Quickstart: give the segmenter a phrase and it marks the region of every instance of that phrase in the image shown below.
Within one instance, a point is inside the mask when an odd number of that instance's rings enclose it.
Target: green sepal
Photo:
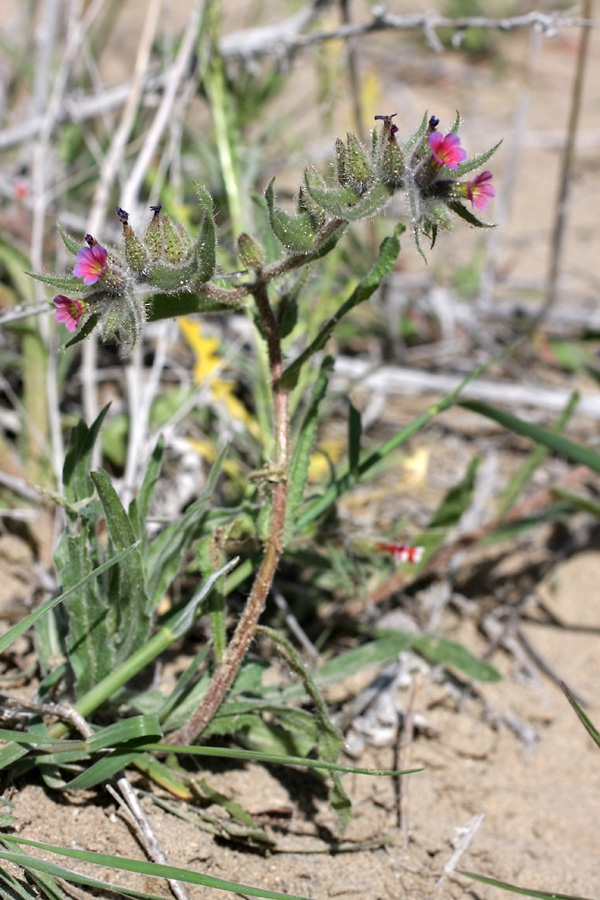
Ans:
[[[394,192],[394,187],[384,182],[378,182],[361,198],[359,202],[351,206],[339,206],[339,211],[335,216],[351,221],[355,221],[375,215],[378,212],[389,202]],[[319,203],[319,199],[313,194],[314,199]]]
[[[184,289],[191,281],[197,270],[196,260],[185,266],[179,267],[170,265],[152,264],[148,269],[146,279],[148,284],[160,288],[165,291]]]
[[[243,265],[249,268],[257,269],[262,266],[265,260],[265,251],[263,246],[254,238],[246,232],[242,232],[238,237],[237,244],[238,255]]]
[[[81,249],[81,243],[77,241],[70,235],[64,231],[59,223],[57,223],[59,234],[67,250],[71,253],[76,256],[77,252]]]
[[[301,185],[299,189],[298,202],[298,210],[300,214],[306,214],[309,218],[314,232],[318,230],[326,223],[326,216],[323,210],[314,200],[309,193],[305,185]]]
[[[373,176],[373,172],[367,155],[360,141],[354,133],[348,131],[347,136],[347,160],[348,172],[351,182],[361,186],[361,189],[365,187]]]
[[[336,165],[336,172],[339,184],[343,187],[348,187],[350,183],[350,179],[348,169],[348,159],[346,146],[341,139],[337,138],[335,143]]]
[[[148,256],[145,247],[135,234],[128,224],[124,231],[124,244],[126,261],[133,271],[140,273],[145,269],[148,261]]]
[[[167,261],[175,265],[180,264],[186,255],[190,245],[189,241],[185,241],[181,228],[175,225],[168,215],[162,218],[162,238],[164,251]]]
[[[494,154],[503,141],[501,140],[490,149],[459,165],[455,171],[454,177],[458,178],[480,167]]]
[[[492,223],[485,223],[480,220],[458,201],[451,201],[446,205],[460,217],[473,226],[481,228],[492,228],[497,227]]]
[[[405,152],[404,147],[396,142],[393,134],[383,149],[381,163],[381,172],[384,179],[397,188],[401,187],[404,181],[405,175]]]
[[[299,253],[313,252],[316,248],[315,238],[309,214],[294,215],[290,214],[275,204],[273,187],[274,179],[272,179],[265,191],[265,197],[267,204],[272,231],[280,242],[287,249]]]
[[[204,218],[199,235],[194,246],[194,254],[196,258],[196,271],[191,285],[196,287],[209,281],[213,277],[216,267],[216,235],[211,196],[201,187],[196,185],[199,198],[204,209]]]
[[[306,190],[319,209],[328,215],[337,218],[345,218],[348,209],[353,205],[357,205],[360,200],[360,196],[353,188],[347,187],[330,189],[313,184],[306,183]]]
[[[404,144],[407,153],[417,146],[427,132],[429,119],[428,111],[426,111],[418,128],[408,140]]]

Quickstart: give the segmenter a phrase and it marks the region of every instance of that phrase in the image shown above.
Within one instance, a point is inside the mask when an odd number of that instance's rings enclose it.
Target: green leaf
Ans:
[[[87,426],[82,418],[71,433],[63,467],[63,479],[64,491],[66,499],[73,504],[82,501],[93,493],[93,484],[89,474],[91,465],[91,456],[104,419],[111,404],[107,404],[101,411],[91,426]]]
[[[342,209],[343,211],[360,202],[361,197],[356,191],[349,187],[333,188],[328,187],[311,182],[305,185],[306,190],[319,209],[331,217],[343,217]]]
[[[501,140],[489,150],[477,155],[471,159],[459,164],[454,173],[455,178],[461,177],[466,174],[482,166],[496,151],[503,141]]]
[[[59,349],[65,350],[79,343],[89,336],[97,325],[100,318],[99,314],[93,313],[88,317],[87,317],[84,324],[74,336],[62,347]]]
[[[471,503],[474,489],[477,469],[481,461],[479,457],[474,457],[469,463],[465,474],[459,482],[448,489],[443,499],[434,513],[427,525],[427,530],[442,529],[448,530],[456,525],[463,514]]]
[[[308,900],[308,898],[256,888],[173,866],[153,863],[81,850],[75,850],[40,842],[28,840],[19,836],[5,835],[4,841],[33,847],[47,852],[101,866],[138,873],[143,875],[171,879],[227,891],[273,900]]]
[[[497,361],[510,353],[518,343],[518,341],[488,361],[474,371],[456,388],[448,394],[438,403],[431,406],[407,426],[387,441],[373,453],[368,456],[359,466],[358,476],[362,476],[411,437],[423,428],[436,416],[453,405],[465,386],[484,372]],[[337,499],[348,491],[357,482],[357,475],[347,471],[336,481],[327,490],[323,495],[312,502],[299,517],[297,523],[297,529],[300,533],[306,526],[325,512]]]
[[[356,408],[349,397],[348,399],[349,412],[348,419],[348,448],[349,470],[355,474],[358,472],[358,467],[360,459],[362,431],[362,421],[361,414]]]
[[[66,651],[75,680],[75,689],[78,696],[89,690],[112,670],[115,659],[115,649],[113,638],[115,626],[114,617],[105,590],[95,581],[91,581],[67,599],[64,606],[68,624],[68,635],[66,641]],[[88,521],[82,520],[78,531],[74,533],[64,532],[54,557],[55,563],[63,588],[69,588],[83,579],[94,567],[89,551],[90,527]]]
[[[92,571],[68,590],[64,592],[58,597],[47,601],[0,637],[0,653],[4,652],[40,618],[57,605],[64,601],[90,581],[120,562],[136,548],[136,544],[115,555],[115,556]]]
[[[567,698],[575,710],[580,720],[596,744],[596,745],[600,747],[600,733],[589,718],[567,686],[561,681],[561,686]]]
[[[380,284],[383,278],[393,269],[400,251],[399,235],[406,229],[399,223],[395,228],[393,236],[385,238],[380,247],[378,258],[371,272],[360,282],[351,295],[339,308],[333,317],[324,325],[315,339],[288,367],[282,374],[282,387],[291,387],[295,384],[299,371],[307,360],[318,351],[323,349],[340,320],[355,307],[370,298]]]
[[[227,302],[210,298],[198,293],[185,291],[181,292],[151,294],[145,298],[146,320],[150,322],[187,315],[227,312],[244,307],[244,302],[238,298]]]
[[[292,215],[275,204],[273,187],[274,179],[272,179],[265,191],[265,195],[272,229],[274,234],[284,247],[292,252],[299,253],[313,252],[316,248],[315,236],[309,214]]]
[[[447,204],[449,208],[461,218],[474,227],[485,228],[492,228],[497,226],[492,224],[483,222],[475,216],[464,206],[458,201],[449,201]]]
[[[28,276],[38,281],[52,286],[68,293],[74,293],[87,295],[95,293],[99,295],[104,291],[100,291],[96,283],[92,285],[84,285],[82,279],[74,276],[66,276],[44,275],[27,271]]]
[[[384,776],[395,776],[405,774],[410,774],[422,771],[422,769],[402,770],[391,770],[371,769],[334,763],[308,758],[276,755],[234,748],[161,744],[144,745],[138,749],[150,752],[155,751],[229,759],[233,759],[279,765],[288,765],[354,774],[362,774],[379,777]]]
[[[86,741],[90,754],[102,750],[116,747],[119,745],[144,742],[148,742],[148,737],[162,737],[162,731],[157,717],[153,715],[142,715],[128,718],[122,721],[114,723],[95,732],[96,733]]]
[[[285,524],[283,539],[283,547],[288,543],[294,532],[297,511],[303,499],[309,471],[310,457],[317,431],[319,407],[327,391],[329,376],[334,364],[332,357],[326,357],[323,361],[320,372],[314,387],[310,404],[303,419],[296,441],[290,465],[288,483],[288,495]]]
[[[383,209],[394,194],[394,187],[386,182],[379,181],[356,202],[351,196],[356,193],[347,187],[334,190],[322,189],[312,185],[307,188],[314,201],[318,204],[329,214],[337,218],[341,218],[347,221],[355,221],[372,216]]]
[[[129,507],[129,517],[137,537],[146,543],[146,523],[149,507],[152,500],[157,482],[160,474],[164,449],[164,438],[161,434],[159,438],[145,470],[144,476],[137,497],[133,499]]]
[[[165,528],[149,546],[144,558],[147,586],[152,608],[157,606],[179,569],[183,555],[197,535],[201,521],[205,513],[207,503],[212,493],[221,468],[227,453],[227,446],[223,446],[213,465],[202,494],[186,511],[182,518]]]
[[[548,455],[549,449],[543,445],[538,445],[524,462],[511,477],[506,487],[499,497],[497,512],[498,518],[503,518],[511,509],[536,470]],[[561,433],[569,420],[574,413],[579,402],[580,395],[575,391],[570,398],[564,410],[556,423],[551,430],[556,433]]]
[[[72,255],[76,256],[78,252],[82,247],[81,243],[64,231],[59,223],[57,223],[59,234],[66,248]]]
[[[460,644],[428,634],[418,634],[413,637],[412,646],[415,650],[432,663],[453,667],[459,669],[472,679],[477,681],[489,683],[501,680],[501,675],[492,665],[481,660],[476,657]]]
[[[429,119],[428,111],[425,111],[423,118],[419,127],[408,140],[403,144],[408,154],[419,142],[427,132]]]
[[[549,892],[526,888],[522,888],[508,883],[476,874],[472,872],[457,870],[463,875],[483,883],[498,887],[504,890],[517,893],[522,895],[540,898],[543,900],[586,900],[586,898],[570,895],[562,894],[555,891]]]
[[[588,466],[592,471],[600,472],[600,455],[588,448],[571,441],[561,435],[520,419],[512,414],[478,401],[461,401],[457,405],[491,419],[497,422],[509,430],[542,444],[573,461]]]
[[[151,626],[151,612],[152,608],[146,587],[143,560],[139,547],[111,574],[108,590],[116,627],[112,637],[112,643],[115,650],[115,664],[128,658],[147,641]],[[111,540],[117,551],[136,543],[136,533],[123,506],[106,473],[101,470],[90,473],[97,490],[106,518],[107,525]],[[100,651],[106,652],[106,646]]]
[[[0,859],[13,863],[31,874],[32,878],[42,881],[36,873],[40,872],[47,876],[54,877],[77,884],[81,884],[98,889],[101,893],[109,891],[139,900],[164,900],[164,895],[159,896],[126,888],[121,885],[99,880],[86,876],[64,867],[27,856],[22,853],[13,853],[0,850]],[[24,890],[20,882],[13,879],[23,892],[19,893],[11,886],[10,900],[16,895],[24,900],[37,900],[38,895],[32,891],[29,895]],[[56,889],[55,897],[65,900],[65,895]],[[48,887],[44,882],[44,887],[47,892],[46,900],[53,896]],[[0,875],[4,878],[10,877],[3,871]]]

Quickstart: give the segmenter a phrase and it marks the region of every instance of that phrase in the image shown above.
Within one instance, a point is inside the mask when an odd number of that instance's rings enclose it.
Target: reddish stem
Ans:
[[[281,554],[287,502],[287,480],[289,464],[289,419],[288,392],[280,386],[283,364],[278,327],[269,301],[266,284],[259,271],[258,279],[251,291],[255,298],[263,335],[267,344],[271,372],[275,445],[275,465],[282,473],[273,490],[270,532],[266,542],[263,558],[246,605],[221,662],[217,665],[207,691],[201,703],[185,725],[167,738],[170,744],[191,744],[204,730],[218,709],[236,677],[255,632],[256,626],[264,607]]]

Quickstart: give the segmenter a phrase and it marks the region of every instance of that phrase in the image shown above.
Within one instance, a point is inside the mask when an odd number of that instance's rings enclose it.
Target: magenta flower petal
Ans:
[[[85,285],[91,285],[96,283],[101,274],[105,272],[107,268],[107,250],[99,244],[96,244],[92,247],[87,247],[80,249],[77,253],[77,262],[73,270],[73,274],[77,277],[83,279]]]
[[[57,295],[52,301],[56,308],[55,318],[58,323],[63,323],[69,332],[74,332],[84,311],[84,304],[80,301],[68,297],[64,295]]]
[[[466,159],[467,155],[466,151],[460,147],[460,139],[456,134],[450,133],[444,137],[439,132],[435,131],[429,136],[429,145],[432,150],[435,161],[440,165],[445,165],[453,169],[457,169],[459,163]]]
[[[487,211],[488,203],[496,194],[495,188],[490,184],[492,177],[492,173],[488,171],[484,171],[478,175],[475,179],[467,184],[466,189],[466,194],[471,202],[473,207],[483,211]]]

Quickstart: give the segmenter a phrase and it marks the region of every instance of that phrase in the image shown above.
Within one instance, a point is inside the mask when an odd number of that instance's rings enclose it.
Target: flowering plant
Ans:
[[[103,335],[133,346],[146,321],[196,312],[226,311],[239,307],[254,293],[257,276],[263,284],[325,256],[335,245],[349,224],[381,212],[397,193],[405,195],[412,235],[422,256],[421,235],[428,236],[433,247],[439,227],[451,230],[452,212],[476,227],[490,227],[473,215],[463,201],[468,200],[473,208],[484,212],[495,193],[488,171],[467,182],[458,180],[487,161],[499,145],[469,160],[458,135],[460,120],[458,115],[449,133],[444,136],[438,131],[439,119],[425,115],[417,131],[404,143],[400,142],[393,115],[376,116],[382,125],[372,131],[370,150],[365,149],[353,132],[335,143],[335,183],[330,185],[314,167],[307,165],[298,195],[295,215],[277,205],[272,180],[264,191],[270,227],[287,255],[265,266],[266,251],[257,240],[244,232],[238,236],[238,256],[249,271],[250,279],[226,288],[214,283],[216,264],[216,234],[210,195],[202,188],[197,188],[204,218],[196,240],[161,211],[161,205],[152,206],[153,217],[143,237],[138,237],[130,226],[128,213],[117,206],[117,214],[123,226],[123,248],[106,248],[88,233],[84,247],[60,230],[67,249],[77,257],[72,276],[33,275],[65,292],[55,297],[56,319],[73,332],[81,326],[68,345],[78,342],[98,326]]]
[[[353,133],[336,142],[334,176],[329,182],[312,166],[306,166],[294,213],[282,208],[276,201],[273,180],[266,187],[264,209],[274,240],[263,244],[246,232],[238,236],[237,249],[244,271],[227,287],[216,273],[216,232],[210,195],[198,187],[203,219],[195,240],[156,205],[144,235],[134,233],[126,210],[116,207],[124,238],[120,248],[107,246],[88,233],[84,247],[61,230],[62,240],[76,259],[71,276],[34,275],[62,292],[54,298],[55,318],[74,334],[67,347],[87,337],[94,328],[132,347],[147,321],[202,312],[232,310],[253,301],[255,320],[266,349],[270,379],[270,435],[262,442],[268,459],[250,478],[260,486],[262,501],[256,515],[232,513],[226,524],[205,535],[207,569],[223,571],[228,534],[243,534],[262,542],[262,552],[250,592],[231,639],[227,641],[224,606],[213,600],[210,617],[216,667],[196,706],[167,719],[171,743],[190,744],[206,730],[234,682],[257,628],[279,562],[290,541],[338,497],[334,488],[309,507],[304,506],[310,455],[318,423],[319,405],[326,392],[333,360],[325,356],[298,432],[296,447],[291,447],[291,394],[305,365],[324,348],[337,323],[353,308],[368,299],[397,262],[403,223],[382,241],[376,263],[334,314],[319,326],[315,337],[291,361],[285,358],[283,342],[295,317],[298,290],[274,297],[271,283],[325,257],[335,246],[349,225],[379,213],[398,195],[405,199],[412,235],[422,256],[421,237],[426,234],[434,245],[439,226],[450,230],[453,213],[475,226],[486,227],[464,203],[484,212],[493,193],[489,171],[467,181],[461,179],[486,163],[497,147],[468,160],[458,138],[459,118],[445,137],[438,131],[439,119],[426,116],[411,138],[401,143],[393,115],[378,116],[368,151]],[[169,564],[168,576],[157,570],[164,561],[159,548],[176,546],[181,555],[204,514],[205,496],[152,544],[136,551],[111,582],[112,618],[106,617],[104,633],[96,627],[89,643],[82,632],[106,600],[99,587],[64,605],[74,636],[69,651],[78,697],[98,688],[98,679],[112,678],[147,641],[152,621],[152,614],[177,566]],[[90,496],[97,495],[116,549],[131,547],[135,537],[146,543],[144,519],[160,466],[161,450],[158,446],[140,487],[140,495],[126,512],[106,473],[84,471],[102,417],[88,430],[82,428],[64,475],[70,529],[57,551],[57,567],[68,587],[87,576],[90,556],[101,554],[101,547],[82,554],[80,544],[92,539],[99,504],[86,508]],[[398,565],[423,566],[434,545],[397,544],[393,535],[377,547]],[[353,435],[350,448],[351,467],[346,484],[374,463],[371,457],[360,463],[360,428]],[[333,759],[337,754],[341,739],[336,731],[326,753]],[[119,622],[136,622],[135,630],[119,628]],[[338,784],[340,809],[346,804]],[[82,477],[72,475],[79,465]]]

